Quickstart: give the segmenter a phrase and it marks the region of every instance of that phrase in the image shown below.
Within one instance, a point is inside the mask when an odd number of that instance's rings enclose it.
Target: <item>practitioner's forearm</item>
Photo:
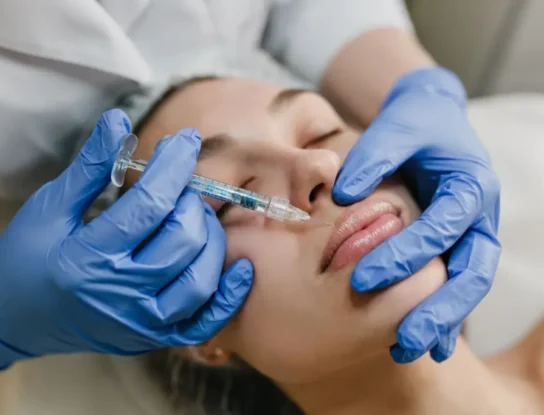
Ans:
[[[414,35],[404,30],[392,28],[382,28],[364,34],[347,44],[329,65],[323,77],[322,92],[337,108],[345,117],[365,127],[374,119],[383,101],[397,79],[406,73],[419,68],[433,66],[437,64],[418,42]]]

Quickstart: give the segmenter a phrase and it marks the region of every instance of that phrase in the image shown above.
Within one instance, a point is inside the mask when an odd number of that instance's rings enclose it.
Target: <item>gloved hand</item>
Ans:
[[[130,130],[130,122],[122,111],[112,110],[103,115],[76,160],[58,178],[39,189],[20,210],[0,238],[0,368],[20,359],[55,353],[93,351],[124,355],[139,354],[161,347],[180,346],[202,342],[217,333],[240,307],[252,284],[252,266],[247,260],[239,260],[221,277],[225,251],[225,234],[212,209],[194,192],[184,190],[195,168],[200,148],[200,138],[196,130],[186,129],[161,143],[138,182],[106,211],[84,226],[81,215],[108,183],[115,155],[121,140]]]
[[[489,157],[467,120],[466,109],[466,96],[463,86],[456,76],[443,68],[428,68],[409,73],[400,79],[387,98],[378,116],[360,138],[347,157],[333,190],[333,196],[339,204],[350,204],[368,196],[384,177],[402,167],[402,173],[414,190],[419,203],[425,210],[420,218],[397,235],[391,238],[364,257],[353,272],[351,283],[356,292],[366,292],[391,285],[415,273],[430,260],[450,249],[447,266],[449,279],[446,284],[407,315],[398,328],[397,343],[391,349],[392,358],[399,363],[411,362],[430,350],[432,358],[439,363],[451,355],[463,321],[490,289],[498,263],[501,248],[497,238],[500,184],[491,166]]]

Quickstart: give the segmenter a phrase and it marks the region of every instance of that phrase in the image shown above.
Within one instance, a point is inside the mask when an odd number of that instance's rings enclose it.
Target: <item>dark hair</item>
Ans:
[[[303,413],[273,382],[240,360],[236,359],[224,367],[214,367],[199,362],[180,349],[163,349],[149,354],[146,358],[146,368],[151,375],[162,387],[175,409],[179,409],[180,413],[184,415],[303,415]]]

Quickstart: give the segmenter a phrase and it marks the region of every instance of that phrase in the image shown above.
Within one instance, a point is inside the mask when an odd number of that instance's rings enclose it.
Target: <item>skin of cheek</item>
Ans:
[[[298,238],[283,231],[273,231],[247,227],[239,227],[227,231],[227,263],[241,257],[249,258],[253,263],[255,270],[255,279],[251,292],[235,322],[227,327],[221,335],[228,339],[228,346],[250,364],[271,378],[278,380],[292,379],[307,374],[329,355],[336,343],[334,331],[328,330],[336,325],[339,313],[331,310],[340,296],[332,293],[325,298],[327,281],[316,275],[315,268],[307,261],[300,260],[306,257]]]
[[[387,352],[389,346],[395,342],[397,327],[405,314],[422,300],[422,294],[430,293],[439,287],[445,278],[436,279],[436,275],[443,275],[443,264],[438,260],[433,261],[412,277],[409,284],[401,283],[380,292],[372,294],[357,294],[352,291],[349,282],[351,270],[330,280],[313,274],[308,277],[301,268],[289,266],[291,257],[279,262],[274,255],[255,263],[255,281],[251,293],[239,315],[220,335],[220,344],[227,350],[238,354],[251,365],[269,377],[280,382],[297,383],[315,379],[358,362],[379,351]],[[294,246],[284,242],[283,247]],[[248,248],[246,256],[252,257]],[[266,237],[267,243],[275,242]]]

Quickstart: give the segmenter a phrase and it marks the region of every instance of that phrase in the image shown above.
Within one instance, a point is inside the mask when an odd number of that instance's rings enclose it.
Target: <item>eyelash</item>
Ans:
[[[232,205],[231,203],[224,203],[219,209],[218,208],[216,213],[215,211],[215,214],[219,220],[223,219],[229,210],[229,206],[233,206]]]
[[[235,205],[230,203],[225,203],[216,211],[216,215],[219,220],[223,219],[224,217],[232,207],[236,206]]]
[[[321,144],[330,138],[331,138],[343,132],[344,131],[340,128],[336,128],[332,130],[310,141],[311,142],[307,145],[314,145]]]

